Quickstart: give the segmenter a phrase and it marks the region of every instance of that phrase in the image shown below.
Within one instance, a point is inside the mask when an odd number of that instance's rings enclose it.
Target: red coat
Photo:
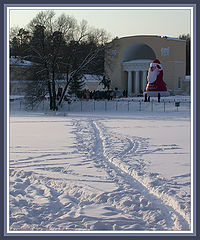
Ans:
[[[165,82],[163,80],[163,70],[160,70],[160,72],[157,77],[155,81],[152,83],[148,82],[147,86],[146,87],[146,91],[167,91],[167,88]]]

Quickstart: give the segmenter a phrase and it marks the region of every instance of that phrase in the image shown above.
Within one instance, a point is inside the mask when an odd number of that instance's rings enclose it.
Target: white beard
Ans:
[[[156,80],[159,73],[159,69],[157,68],[153,71],[152,72],[149,68],[148,74],[148,78],[147,76],[148,82],[152,83]]]

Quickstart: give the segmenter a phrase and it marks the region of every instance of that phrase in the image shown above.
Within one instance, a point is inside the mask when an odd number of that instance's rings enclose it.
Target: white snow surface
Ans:
[[[14,58],[16,57],[11,57],[10,60],[10,65],[19,65],[20,66],[33,65],[33,63],[29,61],[21,59],[19,58],[21,57],[18,57]]]
[[[10,184],[9,205],[9,231],[16,231],[161,231],[189,231],[191,227],[191,166],[190,125],[191,121],[189,112],[168,112],[100,113],[58,113],[54,116],[42,113],[13,112],[10,116],[10,143],[9,180]]]
[[[104,77],[100,75],[88,74],[84,74],[82,80],[84,80],[86,82],[95,82],[99,83],[103,78]]]

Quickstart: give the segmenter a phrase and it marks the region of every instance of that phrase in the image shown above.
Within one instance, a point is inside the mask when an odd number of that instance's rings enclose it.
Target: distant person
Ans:
[[[160,102],[160,91],[158,94],[158,102]]]

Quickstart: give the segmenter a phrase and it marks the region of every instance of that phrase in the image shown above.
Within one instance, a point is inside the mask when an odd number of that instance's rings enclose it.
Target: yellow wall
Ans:
[[[166,83],[169,90],[178,90],[178,78],[185,79],[186,70],[186,42],[172,39],[162,38],[158,36],[134,36],[130,37],[126,37],[115,40],[107,45],[109,49],[117,50],[117,55],[112,58],[107,54],[105,58],[105,69],[107,76],[109,76],[111,80],[111,88],[117,87],[122,90],[128,85],[125,82],[125,76],[122,64],[122,57],[125,50],[131,45],[135,43],[143,43],[149,46],[153,50],[155,54],[157,59],[159,59],[163,67],[164,73],[164,80]],[[162,48],[169,48],[169,56],[162,56],[161,51]],[[111,65],[112,69],[111,71],[107,65]]]

